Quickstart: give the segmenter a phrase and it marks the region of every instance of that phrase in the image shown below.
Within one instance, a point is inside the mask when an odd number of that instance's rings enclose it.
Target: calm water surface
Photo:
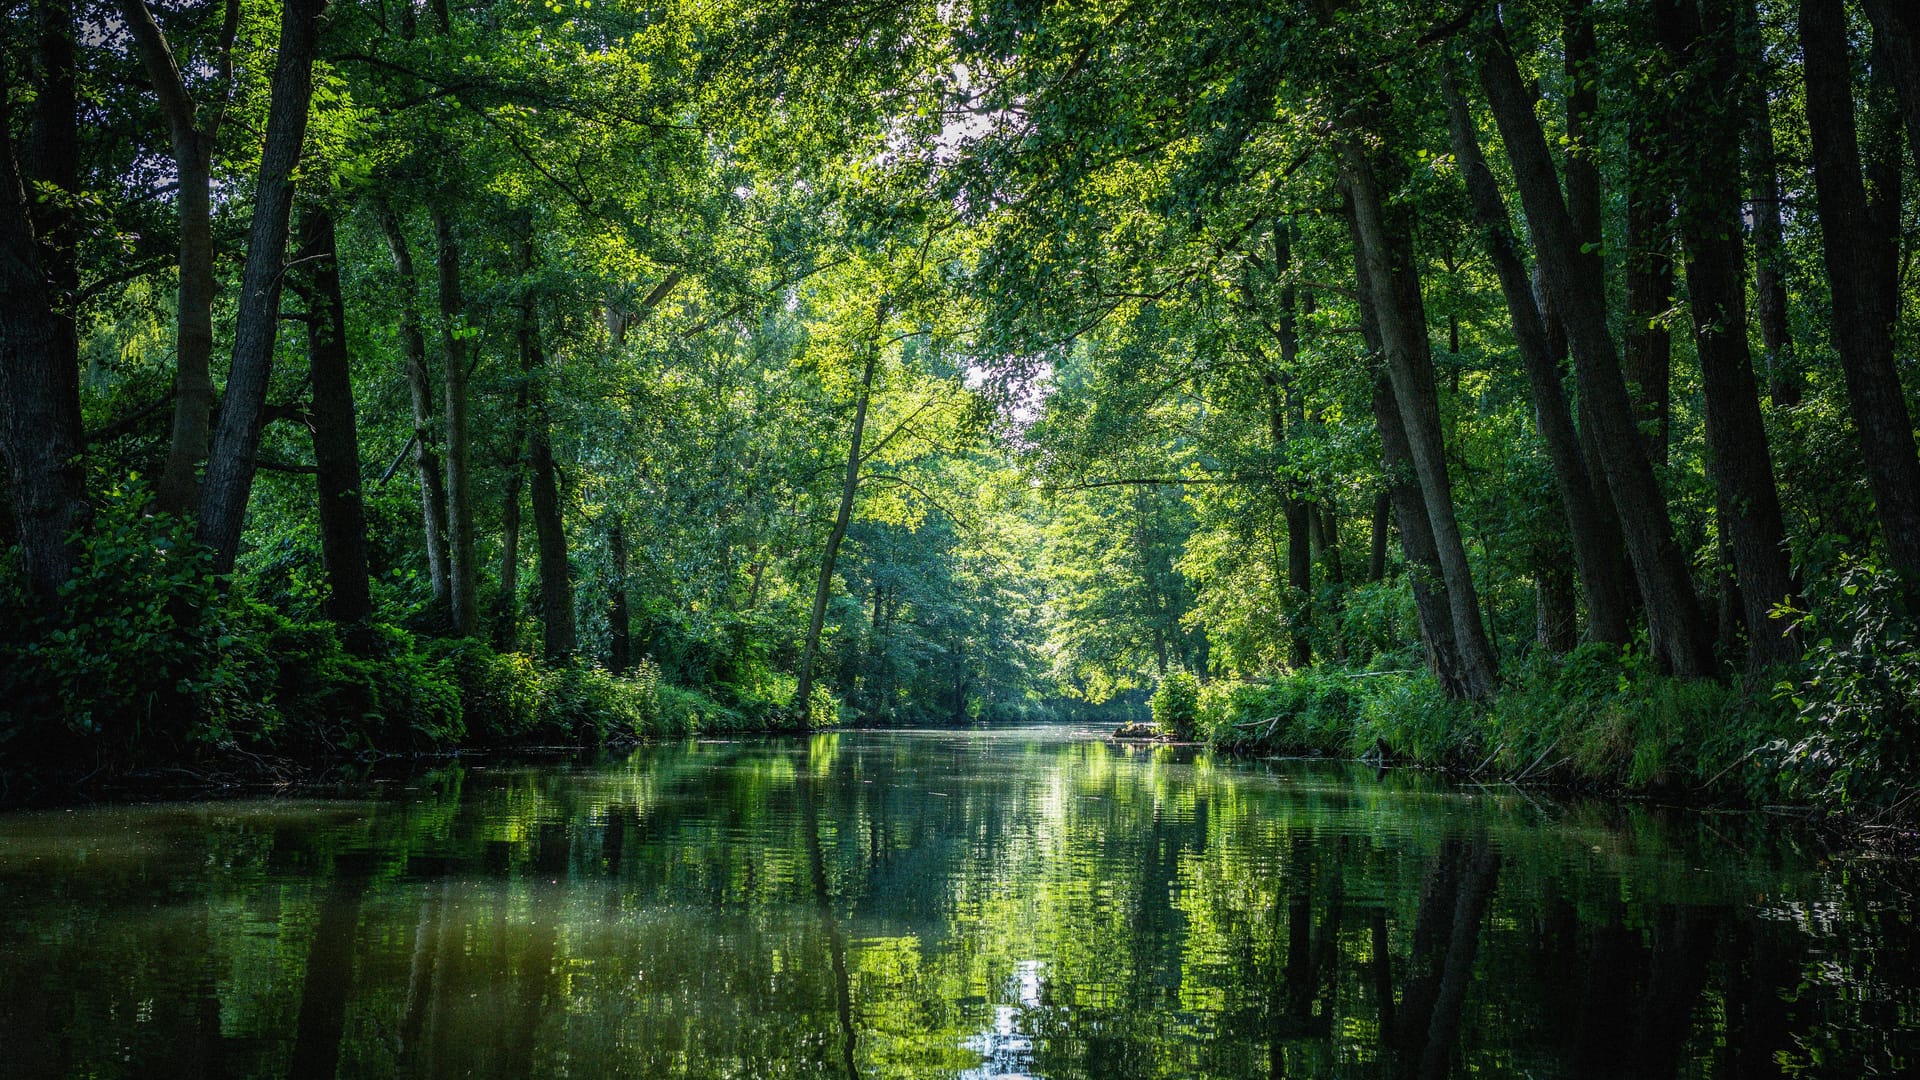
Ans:
[[[855,734],[662,746],[596,764],[449,768],[364,800],[179,804],[0,816],[0,1076],[854,1077],[1640,1077],[1913,1075],[1920,1053],[1914,864],[1862,858],[1827,863],[1804,837],[1760,819],[1559,803],[1502,789],[1456,788],[1424,776],[1299,762],[1230,763],[1182,748],[1116,746],[1067,729]]]

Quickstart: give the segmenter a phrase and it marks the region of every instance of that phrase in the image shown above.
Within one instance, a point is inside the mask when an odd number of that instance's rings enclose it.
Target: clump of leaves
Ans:
[[[1192,738],[1197,726],[1201,692],[1199,682],[1193,674],[1183,671],[1172,671],[1162,679],[1151,697],[1150,706],[1155,725],[1164,733],[1183,739]]]
[[[1912,796],[1914,769],[1920,762],[1920,636],[1894,574],[1869,563],[1845,562],[1828,586],[1811,595],[1807,610],[1789,609],[1799,632],[1808,644],[1808,656],[1800,676],[1777,683],[1775,693],[1793,704],[1799,730],[1767,746],[1789,795],[1815,800],[1843,810],[1892,809]]]

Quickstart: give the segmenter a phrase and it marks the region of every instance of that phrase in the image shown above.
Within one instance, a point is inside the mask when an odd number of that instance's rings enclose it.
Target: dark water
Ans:
[[[1503,789],[1457,789],[1423,776],[1302,763],[1234,764],[1171,748],[1131,748],[1042,729],[996,733],[861,733],[654,748],[603,765],[448,769],[371,800],[187,804],[0,816],[0,1076],[1270,1077],[1910,1076],[1919,1060],[1913,863],[1860,858],[1824,863],[1804,838],[1761,819],[1561,804]]]

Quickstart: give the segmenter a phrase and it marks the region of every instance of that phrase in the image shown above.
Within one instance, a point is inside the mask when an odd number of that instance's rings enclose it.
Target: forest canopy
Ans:
[[[1400,756],[1466,768],[1885,805],[1904,797],[1920,724],[1920,457],[1915,447],[1920,11],[1898,0],[1537,0],[1088,3],[564,0],[15,0],[0,53],[0,441],[7,463],[0,611],[0,755],[126,772],[165,762],[356,757],[486,742],[576,742],[727,728],[1134,717],[1226,745]]]

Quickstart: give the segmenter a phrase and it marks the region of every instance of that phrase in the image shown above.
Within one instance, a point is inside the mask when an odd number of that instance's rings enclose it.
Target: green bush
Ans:
[[[1796,612],[1796,626],[1810,650],[1802,672],[1777,684],[1775,695],[1792,706],[1795,727],[1767,746],[1763,754],[1777,771],[1786,795],[1820,802],[1842,809],[1881,809],[1897,805],[1915,791],[1915,768],[1920,765],[1920,636],[1893,574],[1868,564],[1849,563],[1810,599],[1810,611]]]
[[[160,739],[177,745],[188,737],[192,718],[213,711],[241,720],[251,697],[243,636],[228,627],[208,562],[175,519],[141,512],[148,494],[135,484],[114,491],[96,515],[71,579],[59,587],[59,604],[49,607],[28,594],[13,550],[0,560],[0,742],[19,741],[56,754],[82,747],[111,757],[130,756],[144,743]]]
[[[1197,728],[1200,694],[1200,684],[1193,674],[1183,671],[1174,671],[1166,675],[1156,688],[1150,700],[1150,707],[1154,722],[1162,732],[1182,739],[1191,738]]]

